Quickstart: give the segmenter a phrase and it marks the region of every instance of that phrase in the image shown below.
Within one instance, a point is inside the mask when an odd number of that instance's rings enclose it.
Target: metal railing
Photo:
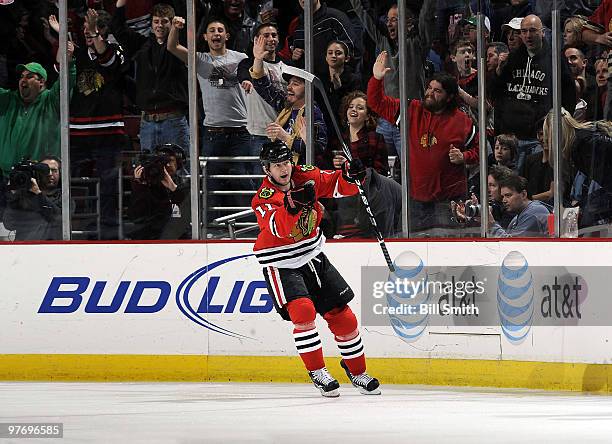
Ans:
[[[218,218],[214,219],[214,222],[219,225],[226,225],[228,229],[230,239],[236,239],[239,234],[245,233],[250,231],[254,231],[258,228],[258,224],[248,223],[250,222],[245,223],[237,222],[238,219],[248,217],[255,213],[251,208],[243,211]],[[242,226],[245,228],[236,229],[237,226]]]
[[[126,197],[131,197],[131,189],[126,189],[124,185],[125,181],[132,180],[133,176],[131,169],[134,163],[133,159],[135,159],[142,153],[139,151],[130,151],[122,151],[122,159],[119,163],[118,168],[118,173],[117,177],[118,183],[118,240],[125,240],[126,221],[124,219],[124,210]],[[130,171],[130,174],[124,174],[125,171]]]
[[[238,175],[226,174],[208,174],[208,165],[213,162],[246,162],[259,163],[259,158],[255,156],[223,157],[200,157],[201,178],[201,200],[203,221],[207,221],[209,211],[215,211],[224,212],[231,211],[230,214],[218,217],[213,219],[210,226],[203,222],[205,228],[203,238],[207,238],[208,228],[227,228],[230,239],[235,239],[241,234],[256,231],[258,227],[256,222],[251,221],[239,222],[240,219],[244,219],[252,216],[254,212],[249,206],[207,206],[208,196],[243,196],[254,195],[256,190],[214,190],[208,191],[207,185],[207,179],[256,179],[260,180],[264,178],[264,174],[242,174]],[[389,156],[388,161],[390,169],[390,175],[394,178],[395,170],[397,166],[397,156]]]
[[[72,225],[71,236],[86,236],[95,235],[99,241],[101,238],[101,215],[100,192],[100,178],[80,177],[82,178],[71,178],[71,200],[74,204],[73,211],[71,216],[73,223]],[[75,226],[79,226],[77,221],[86,221],[95,219],[95,230],[85,229],[74,229]],[[80,207],[90,211],[77,212]],[[85,194],[79,195],[79,191],[84,191]],[[93,202],[93,212],[91,207],[90,202]],[[93,193],[91,192],[93,186]]]
[[[213,196],[228,197],[232,196],[241,197],[254,196],[256,188],[247,190],[239,188],[235,189],[209,190],[208,180],[220,180],[235,181],[240,186],[244,185],[245,180],[254,179],[259,183],[263,178],[265,174],[210,174],[209,165],[216,163],[234,163],[239,162],[259,165],[259,158],[255,156],[202,156],[198,159],[200,164],[201,196],[201,234],[203,239],[216,237],[213,231],[227,228],[230,239],[235,239],[237,235],[251,231],[256,231],[257,225],[255,220],[240,222],[236,220],[251,217],[253,213],[249,206],[225,205],[224,204],[208,206],[209,197]],[[230,214],[214,218],[209,222],[210,212],[220,213],[230,212]],[[238,229],[235,227],[243,227]]]

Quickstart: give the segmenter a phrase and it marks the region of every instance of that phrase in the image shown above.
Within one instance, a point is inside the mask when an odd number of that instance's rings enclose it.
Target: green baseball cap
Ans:
[[[38,63],[34,62],[31,62],[25,65],[21,64],[17,65],[16,70],[17,73],[20,74],[25,70],[40,75],[46,82],[47,78],[47,73],[43,66]]]
[[[477,17],[474,15],[466,19],[464,18],[459,21],[459,24],[462,25],[469,24],[475,27],[477,27]],[[490,21],[488,17],[484,15],[484,23],[486,28],[490,33],[491,28]]]

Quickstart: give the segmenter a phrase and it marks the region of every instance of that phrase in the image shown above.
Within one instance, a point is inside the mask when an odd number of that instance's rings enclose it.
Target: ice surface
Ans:
[[[314,443],[350,444],[359,443],[493,443],[570,442],[574,443],[612,442],[612,397],[566,393],[486,389],[446,388],[382,385],[382,396],[364,396],[348,385],[342,385],[340,398],[328,399],[321,397],[314,386],[304,384],[178,383],[10,383],[0,383],[0,422],[64,422],[64,439],[46,439],[41,442],[82,443],[281,443],[285,444]],[[11,441],[6,442],[24,443],[22,439]]]

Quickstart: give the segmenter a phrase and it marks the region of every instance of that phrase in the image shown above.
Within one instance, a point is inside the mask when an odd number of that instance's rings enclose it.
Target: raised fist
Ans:
[[[305,207],[312,207],[316,199],[316,194],[313,180],[309,180],[301,186],[301,187],[289,190],[285,195],[284,201],[284,205],[288,212],[294,215],[296,214]]]
[[[185,19],[181,17],[177,16],[175,16],[172,21],[172,26],[178,29],[183,29],[185,25]]]

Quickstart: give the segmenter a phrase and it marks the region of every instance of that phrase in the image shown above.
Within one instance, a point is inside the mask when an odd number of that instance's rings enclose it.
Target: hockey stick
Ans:
[[[281,67],[283,74],[293,75],[311,83],[318,89],[322,96],[331,119],[338,138],[342,145],[342,150],[346,158],[350,161],[353,159],[351,153],[343,138],[333,110],[330,103],[322,83],[320,79],[311,73],[295,67],[282,64]],[[369,220],[385,259],[388,267],[391,272],[395,271],[393,263],[391,259],[383,237],[371,210],[370,206],[361,182],[357,179],[356,183],[360,197],[368,215]]]

